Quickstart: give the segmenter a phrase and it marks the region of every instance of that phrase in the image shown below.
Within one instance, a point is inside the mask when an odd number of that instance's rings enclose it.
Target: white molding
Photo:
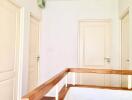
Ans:
[[[23,45],[24,41],[24,16],[25,10],[26,9],[22,8],[20,10],[20,44],[19,57],[19,63],[18,76],[18,80],[19,78],[18,83],[18,91],[17,100],[21,99],[22,95],[22,77],[23,63],[23,57],[24,59],[23,55],[24,51],[23,50],[24,46],[23,48],[24,44]]]
[[[23,8],[23,4],[22,6],[17,0],[7,0],[10,2],[14,5],[22,9]]]
[[[39,33],[38,31],[39,37],[39,45],[38,43],[39,47],[38,50],[39,48],[38,52],[39,50],[38,54],[39,54],[38,56],[40,56],[40,38],[41,28],[41,19],[40,18],[35,16],[33,13],[29,12],[29,21],[31,18],[31,17],[35,19],[37,22],[38,20],[39,26]],[[39,85],[40,79],[40,59],[41,59],[40,57],[38,64],[38,70],[37,75],[38,73],[37,85]],[[29,30],[30,28],[30,21],[29,22]],[[29,37],[30,39],[30,36]],[[29,66],[28,65],[28,67],[29,67]],[[29,80],[28,79],[28,81],[29,81]]]
[[[130,7],[129,9],[129,7],[127,8],[121,12],[119,16],[120,20],[122,20],[129,12]]]
[[[42,19],[43,18],[38,17],[31,12],[29,12],[30,17],[31,16],[36,20],[40,22]]]
[[[19,58],[18,62],[19,62],[18,68],[17,72],[18,70],[17,75],[17,100],[21,100],[22,94],[22,76],[23,62],[23,45],[24,41],[23,43],[24,39],[24,15],[25,11],[23,7],[21,6],[23,5],[21,5],[15,1],[13,0],[8,0],[9,2],[18,8],[19,8],[20,18],[20,27],[19,42]]]

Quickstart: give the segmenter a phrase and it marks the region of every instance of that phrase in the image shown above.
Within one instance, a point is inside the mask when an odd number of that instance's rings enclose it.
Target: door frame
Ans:
[[[28,15],[29,19],[29,33],[30,31],[30,23],[31,17],[35,19],[35,20],[39,22],[38,25],[39,23],[39,33],[38,31],[39,38],[38,42],[39,44],[38,43],[39,48],[38,49],[38,53],[39,55],[38,56],[40,57],[40,38],[41,26],[40,28],[41,24],[40,21],[41,23],[41,19],[36,16],[31,12],[30,11]],[[39,60],[38,65],[37,69],[38,67],[37,77],[38,75],[37,80],[37,85],[39,85],[40,79],[40,58]],[[28,62],[28,70],[29,68],[29,60]],[[28,91],[29,89],[29,82],[28,84]],[[28,72],[28,77],[29,75],[29,70]],[[29,76],[28,78],[28,83],[29,81]],[[29,38],[30,40],[30,35]],[[29,46],[27,47],[29,48]],[[28,50],[29,50],[30,49],[28,49]],[[29,54],[29,53],[28,52],[28,54]]]
[[[82,68],[83,67],[85,66],[81,66],[81,62],[80,64],[81,60],[81,50],[80,52],[81,48],[81,44],[80,43],[81,39],[80,28],[80,22],[83,22],[90,21],[88,22],[93,21],[108,21],[109,23],[109,20],[112,24],[112,20],[110,19],[80,19],[78,23],[78,31],[77,40],[78,44],[77,42],[77,49],[78,47],[77,52],[77,66]]]
[[[127,8],[120,13],[119,17],[120,21],[121,21],[123,17],[124,17],[130,12],[130,8],[129,7]]]
[[[18,63],[17,78],[17,91],[16,89],[17,93],[17,100],[20,100],[22,96],[22,74],[23,70],[22,72],[23,68],[23,61],[24,57],[23,56],[24,52],[23,54],[24,47],[24,43],[23,45],[24,41],[24,17],[25,11],[24,7],[17,2],[18,1],[12,0],[6,0],[8,1],[13,5],[17,7],[19,9],[20,19],[20,25],[19,40],[19,58]]]
[[[112,19],[80,19],[78,23],[78,34],[77,34],[77,65],[79,68],[83,68],[84,66],[81,65],[81,53],[82,53],[80,50],[81,50],[81,44],[80,44],[81,43],[80,40],[81,40],[81,33],[80,33],[80,22],[86,22],[86,21],[107,21],[107,22],[111,22],[112,25]],[[80,74],[75,74],[75,80],[76,80],[76,82],[78,84],[80,83]],[[112,35],[111,36],[110,38],[112,38]],[[112,57],[111,54],[110,55]],[[111,33],[111,34],[113,34]],[[112,27],[111,27],[112,28]],[[112,58],[111,58],[112,59]],[[112,65],[112,64],[111,65]]]
[[[130,8],[129,7],[127,8],[120,13],[119,18],[119,23],[120,37],[120,42],[119,40],[120,46],[120,57],[119,55],[120,63],[120,71],[122,68],[121,64],[122,62],[121,63],[122,55],[122,20],[126,15],[130,13]],[[129,26],[129,32],[130,30],[130,24]],[[130,16],[129,19],[130,21]]]
[[[123,18],[127,16],[128,15],[129,16],[130,14],[130,8],[129,7],[127,8],[121,12],[120,17],[119,15],[120,23],[120,68],[122,71],[122,22]],[[132,84],[132,76],[130,75],[128,75],[128,88],[131,88],[132,87],[131,82]],[[121,88],[122,86],[122,74],[120,78],[121,78],[120,81],[121,79],[120,85],[121,83]],[[130,31],[131,28],[130,27],[130,22],[129,24],[129,33]],[[129,21],[130,21],[130,17],[129,17]],[[129,45],[129,44],[128,43],[128,45]],[[129,65],[130,65],[130,64],[129,63]],[[128,65],[128,67],[129,67],[129,66]],[[128,70],[129,70],[129,69],[128,68]]]
[[[119,17],[120,21],[120,69],[122,69],[122,61],[121,63],[122,55],[122,19],[128,14],[129,16],[129,11],[130,13],[129,8],[126,9],[122,12],[121,13]],[[129,32],[130,30],[130,24],[129,26]],[[129,19],[130,21],[130,16]]]

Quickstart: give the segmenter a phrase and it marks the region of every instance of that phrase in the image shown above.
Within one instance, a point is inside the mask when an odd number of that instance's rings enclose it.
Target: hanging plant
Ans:
[[[45,8],[45,0],[37,0],[38,6],[41,8]]]

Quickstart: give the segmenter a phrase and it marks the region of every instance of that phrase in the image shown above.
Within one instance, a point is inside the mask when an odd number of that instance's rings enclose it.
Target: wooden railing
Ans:
[[[111,74],[126,75],[132,75],[132,70],[120,70],[104,69],[96,69],[80,68],[68,68],[64,70],[63,71],[56,75],[52,78],[32,91],[28,93],[28,94],[23,97],[22,96],[22,100],[56,100],[54,99],[59,100],[63,100],[70,87],[85,87],[100,88],[116,89],[131,90],[132,90],[132,89],[113,87],[96,86],[90,85],[80,85],[73,83],[75,84],[68,84],[66,83],[62,89],[61,89],[59,93],[58,91],[58,97],[49,97],[45,96],[55,85],[56,87],[56,84],[62,80],[69,72],[80,73],[90,73],[105,74]]]
[[[69,72],[82,73],[90,73],[103,74],[112,74],[125,75],[132,75],[132,70],[119,70],[105,69],[95,69],[81,68],[69,68]]]
[[[66,76],[69,71],[69,69],[65,69],[65,70],[56,75],[52,78],[43,84],[38,87],[32,91],[30,92],[21,99],[24,100],[39,100],[44,99],[44,95],[46,95],[59,81],[64,78],[65,74]]]

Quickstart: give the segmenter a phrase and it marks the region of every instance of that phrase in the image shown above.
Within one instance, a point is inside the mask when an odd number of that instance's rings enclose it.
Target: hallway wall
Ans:
[[[57,0],[50,0],[46,2],[46,7],[43,11],[42,19],[43,18],[42,24],[41,45],[41,59],[40,80],[41,78],[40,83],[44,82],[45,81],[66,67],[71,67],[78,66],[78,26],[79,20],[84,19],[112,19],[112,25],[113,23],[112,30],[112,55],[111,53],[112,59],[112,68],[117,69],[121,68],[120,67],[120,57],[119,40],[120,42],[119,35],[119,26],[118,5],[118,0],[61,0],[63,1]],[[112,83],[117,86],[119,81],[118,79],[116,83]]]

